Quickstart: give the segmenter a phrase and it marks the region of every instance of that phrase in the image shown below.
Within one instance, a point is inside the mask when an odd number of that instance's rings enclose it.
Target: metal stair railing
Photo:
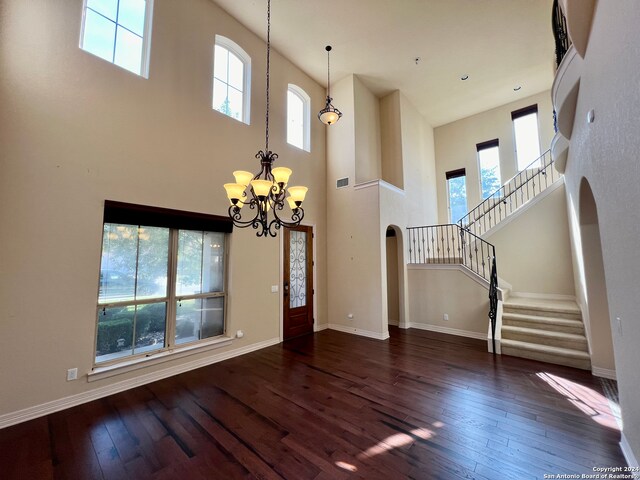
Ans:
[[[562,175],[555,170],[550,150],[548,150],[537,159],[506,182],[491,195],[458,221],[460,227],[478,236],[482,235],[512,214],[522,206],[560,179]]]
[[[495,355],[495,335],[498,300],[498,284],[497,267],[495,246],[457,224],[438,225],[411,227],[407,228],[409,245],[409,264],[457,264],[465,267],[488,282],[489,282],[489,316],[491,327],[493,350]]]

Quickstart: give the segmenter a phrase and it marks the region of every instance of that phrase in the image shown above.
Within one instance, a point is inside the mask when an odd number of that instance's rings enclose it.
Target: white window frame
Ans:
[[[197,294],[177,295],[176,290],[178,257],[179,239],[179,231],[191,231],[183,228],[172,228],[166,227],[169,231],[167,266],[167,294],[163,297],[156,297],[148,299],[133,300],[114,302],[97,302],[95,325],[93,364],[93,371],[98,372],[122,367],[127,367],[156,356],[162,357],[192,350],[201,346],[207,346],[224,343],[229,340],[227,333],[228,288],[228,257],[230,234],[224,233],[224,245],[223,283],[221,292],[206,292]],[[96,360],[99,327],[98,329],[100,311],[106,308],[121,306],[133,306],[151,304],[155,303],[166,303],[165,318],[165,342],[163,347],[150,351],[144,351],[98,362]],[[175,339],[177,320],[176,303],[183,301],[213,298],[219,298],[223,297],[223,333],[219,335],[176,344]],[[116,224],[112,222],[104,222],[103,227],[107,224]],[[138,225],[137,228],[145,228],[145,225]],[[104,246],[102,244],[101,249],[101,256]]]
[[[311,100],[309,95],[300,87],[294,84],[288,84],[287,94],[291,93],[297,96],[302,101],[303,107],[303,123],[302,127],[303,131],[303,144],[301,149],[307,152],[310,152],[310,106]],[[288,140],[290,124],[288,117],[287,120],[287,143],[293,147],[300,148],[299,146],[289,143]],[[288,94],[287,96],[287,113],[288,111]]]
[[[216,34],[215,39],[211,78],[212,110],[220,113],[225,116],[244,123],[250,125],[251,84],[251,58],[242,47],[230,39],[221,35]],[[241,119],[237,119],[220,111],[213,106],[213,98],[215,71],[215,46],[222,47],[237,57],[244,64],[243,73],[243,90],[242,94],[243,102]],[[225,81],[224,83],[228,85]]]
[[[144,29],[142,37],[143,42],[142,47],[142,56],[141,60],[140,73],[137,74],[121,66],[114,62],[115,52],[115,40],[114,38],[113,55],[112,60],[108,60],[98,56],[83,48],[87,7],[87,0],[83,0],[81,27],[80,32],[79,47],[85,52],[99,59],[110,63],[128,72],[142,77],[148,80],[149,76],[150,52],[153,19],[153,14],[154,0],[146,0]],[[115,20],[116,26],[125,27],[117,23],[117,19]]]

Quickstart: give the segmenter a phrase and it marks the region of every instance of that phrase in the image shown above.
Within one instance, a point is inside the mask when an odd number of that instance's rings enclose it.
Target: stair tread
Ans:
[[[583,322],[579,320],[565,318],[553,317],[546,317],[534,315],[516,313],[508,312],[503,312],[503,319],[506,318],[517,320],[530,321],[546,324],[555,324],[569,326],[583,326]]]
[[[512,294],[506,302],[504,302],[504,307],[508,308],[532,310],[539,310],[551,312],[573,313],[577,314],[581,313],[580,309],[576,302],[571,300],[553,300],[533,298],[521,297]]]
[[[508,325],[503,325],[502,328],[504,332],[504,330],[526,334],[530,334],[537,335],[543,337],[552,337],[560,339],[575,340],[583,340],[587,341],[585,335],[567,333],[563,332],[545,330],[525,327],[521,327]]]
[[[526,350],[535,351],[541,353],[547,353],[562,356],[590,360],[590,355],[586,352],[578,350],[531,343],[516,340],[506,339],[501,339],[501,346],[519,348]]]

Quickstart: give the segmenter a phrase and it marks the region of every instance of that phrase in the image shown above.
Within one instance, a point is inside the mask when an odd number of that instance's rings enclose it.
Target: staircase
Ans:
[[[560,300],[546,300],[512,296],[503,304],[501,354],[520,357],[588,370],[592,369],[580,309],[574,301]]]

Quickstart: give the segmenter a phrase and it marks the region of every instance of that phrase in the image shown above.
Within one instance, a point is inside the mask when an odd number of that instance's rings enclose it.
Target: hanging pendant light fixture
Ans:
[[[330,64],[329,59],[330,51],[332,50],[332,46],[326,46],[325,49],[327,52],[327,66],[328,64],[327,72],[328,72],[326,105],[318,114],[319,120],[326,125],[331,125],[337,122],[343,114],[339,110],[332,105],[332,100],[330,93]]]
[[[257,230],[256,236],[275,237],[281,227],[291,228],[299,225],[304,216],[304,211],[301,206],[308,189],[303,186],[287,187],[292,170],[285,167],[273,167],[274,162],[278,158],[277,154],[269,150],[269,97],[270,75],[270,33],[271,1],[267,0],[267,51],[266,76],[265,149],[258,152],[254,157],[260,160],[261,169],[256,175],[246,171],[234,171],[235,183],[228,183],[224,185],[228,197],[231,203],[228,213],[235,226],[241,228],[252,227]],[[286,202],[291,210],[290,218],[285,219],[281,218]],[[243,220],[242,209],[245,205],[250,212],[248,220]],[[270,210],[272,216],[270,220]]]

